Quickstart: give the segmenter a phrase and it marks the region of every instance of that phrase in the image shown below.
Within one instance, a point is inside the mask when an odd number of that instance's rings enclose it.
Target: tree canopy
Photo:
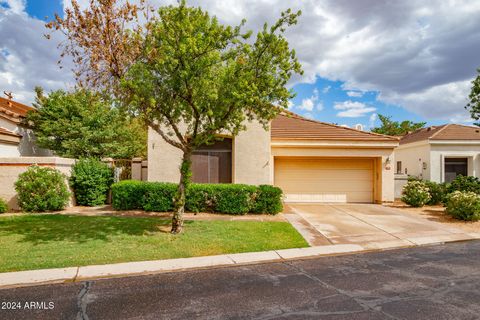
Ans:
[[[106,157],[131,159],[136,156],[146,156],[146,129],[138,119],[128,118],[112,105],[112,102],[101,95],[84,90],[69,92],[58,90],[45,95],[41,89],[37,88],[36,101],[33,105],[38,109],[28,113],[25,121],[34,130],[38,146],[52,150],[58,155],[71,158],[92,157],[100,158]]]
[[[391,120],[391,116],[386,116],[379,114],[378,117],[381,122],[381,126],[373,128],[371,131],[376,133],[394,136],[399,136],[407,134],[408,132],[412,132],[421,128],[425,126],[426,122],[421,122],[417,123],[410,121],[406,120],[401,122]]]
[[[290,49],[284,34],[286,28],[296,23],[300,13],[289,10],[282,13],[278,21],[270,27],[266,23],[253,39],[253,31],[243,31],[244,20],[239,26],[224,25],[200,8],[187,6],[184,0],[175,5],[161,7],[154,15],[147,6],[137,7],[116,4],[113,0],[91,2],[90,7],[83,11],[74,5],[74,10],[67,13],[65,19],[57,17],[49,27],[62,30],[67,36],[68,42],[63,52],[78,57],[75,61],[82,85],[104,88],[121,101],[130,114],[140,118],[161,136],[169,144],[181,150],[183,154],[178,191],[172,225],[172,233],[181,231],[186,189],[189,183],[191,154],[200,145],[213,142],[222,134],[236,135],[246,128],[246,122],[255,120],[267,127],[269,123],[282,109],[287,109],[289,100],[295,95],[286,86],[293,73],[303,73],[294,50]],[[135,25],[132,19],[141,11],[147,22],[141,26]],[[112,43],[110,36],[121,42],[123,50],[119,52],[109,48]],[[96,35],[96,39],[90,41],[92,33]],[[124,25],[131,25],[131,29],[125,30]]]
[[[470,91],[469,97],[469,101],[466,107],[469,111],[471,115],[472,119],[477,120],[477,122],[480,118],[480,68],[476,70],[478,74],[477,76],[472,82],[471,93]],[[480,123],[476,122],[475,125],[480,126]]]

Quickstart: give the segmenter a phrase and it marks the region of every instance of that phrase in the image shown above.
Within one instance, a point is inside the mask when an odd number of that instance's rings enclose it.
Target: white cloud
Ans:
[[[331,87],[332,86],[327,86],[323,88],[322,91],[324,94],[328,93],[330,91]]]
[[[361,97],[363,96],[363,92],[359,91],[347,91],[347,95],[350,97]]]
[[[0,15],[1,13],[1,8],[5,8],[4,10],[5,14],[24,14],[25,9],[26,5],[26,0],[0,0]]]
[[[66,88],[72,85],[73,78],[68,61],[64,69],[59,69],[57,63],[60,53],[56,46],[62,38],[59,33],[53,35],[52,40],[45,39],[44,35],[46,31],[43,21],[29,17],[24,11],[25,7],[25,1],[15,1],[9,0],[8,6],[0,6],[7,9],[0,9],[0,89],[12,92],[15,100],[29,104],[34,101],[34,86],[41,86],[47,91],[60,88]]]
[[[377,119],[377,117],[378,117],[376,113],[372,113],[369,118],[369,126],[367,126],[371,129],[375,127],[375,123]]]
[[[323,106],[322,102],[319,102],[319,93],[317,89],[315,88],[311,97],[303,99],[302,102],[297,108],[301,110],[309,111],[313,111],[315,107],[318,111],[319,111],[323,110]]]
[[[337,102],[333,105],[335,110],[343,110],[337,113],[337,117],[346,117],[353,118],[365,116],[366,114],[377,110],[375,107],[368,106],[363,103],[355,101],[348,100],[341,102]]]

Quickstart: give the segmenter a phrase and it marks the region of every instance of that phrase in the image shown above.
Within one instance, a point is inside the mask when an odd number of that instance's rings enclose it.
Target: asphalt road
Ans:
[[[480,240],[444,245],[353,255],[234,267],[75,283],[0,290],[0,302],[4,307],[13,301],[21,310],[0,310],[0,319],[347,319],[352,320],[369,319],[480,319]],[[25,308],[25,303],[32,308],[44,308],[35,310]]]

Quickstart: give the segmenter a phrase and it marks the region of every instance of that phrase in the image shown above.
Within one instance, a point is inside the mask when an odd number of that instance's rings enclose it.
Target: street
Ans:
[[[0,319],[359,319],[479,319],[480,312],[480,240],[442,245],[361,254],[232,267],[73,283],[0,290]]]

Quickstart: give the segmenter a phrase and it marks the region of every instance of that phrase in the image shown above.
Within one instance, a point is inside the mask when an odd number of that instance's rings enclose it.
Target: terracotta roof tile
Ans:
[[[22,136],[9,130],[4,128],[0,127],[0,134],[4,134],[16,137],[20,137]]]
[[[272,121],[271,128],[271,135],[272,139],[296,139],[319,140],[339,140],[378,141],[398,141],[398,138],[349,128],[332,124],[304,118],[294,113],[287,112],[278,116]]]
[[[35,108],[7,99],[0,97],[0,112],[12,117],[17,118],[22,118],[26,116],[27,112],[31,110],[35,110]]]
[[[401,145],[420,141],[429,140],[480,140],[480,128],[475,126],[470,126],[455,124],[444,124],[446,125],[435,126],[419,129],[413,132],[402,137],[400,141]]]

